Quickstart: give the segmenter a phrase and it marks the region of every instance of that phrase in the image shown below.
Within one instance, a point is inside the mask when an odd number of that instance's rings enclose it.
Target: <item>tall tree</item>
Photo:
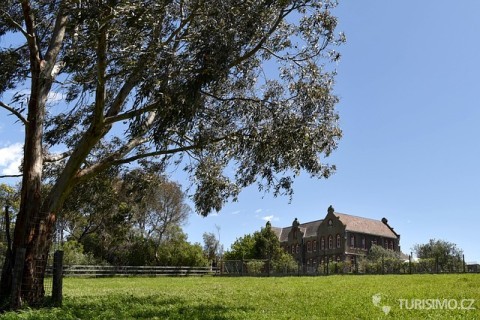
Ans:
[[[267,222],[265,227],[259,231],[255,231],[252,235],[248,234],[235,240],[231,247],[231,249],[225,253],[225,259],[229,260],[252,259],[266,259],[277,260],[281,258],[284,252],[280,245],[280,242],[277,236],[271,227],[271,223]]]
[[[459,270],[463,263],[461,258],[463,254],[463,250],[459,249],[456,244],[443,240],[430,239],[428,243],[424,244],[416,244],[413,248],[417,258],[430,262],[430,266],[432,270],[440,271],[438,268],[443,271],[453,271],[454,269]]]
[[[204,253],[207,258],[210,262],[216,261],[219,254],[219,250],[220,244],[214,233],[209,232],[205,232],[203,235],[204,246],[203,247]]]
[[[0,92],[16,92],[12,101],[0,101],[0,106],[15,115],[25,125],[25,134],[21,202],[14,233],[13,248],[16,263],[12,264],[13,289],[0,288],[0,297],[12,296],[12,307],[19,307],[23,301],[36,305],[44,297],[43,278],[46,266],[45,256],[50,246],[57,215],[74,186],[113,166],[134,162],[150,156],[163,164],[183,162],[195,186],[193,197],[197,211],[203,215],[220,208],[227,199],[235,199],[242,188],[254,183],[276,194],[292,194],[292,178],[303,170],[315,177],[327,177],[336,169],[323,161],[336,147],[341,135],[334,106],[338,99],[332,94],[335,70],[327,64],[340,58],[333,46],[345,41],[344,35],[335,33],[336,19],[330,14],[337,1],[295,0],[94,0],[77,1],[3,0],[0,5],[0,35],[21,40],[0,48]],[[45,163],[60,160],[61,167],[46,195],[42,197],[42,175]],[[62,96],[67,104],[60,114],[49,101],[53,93]],[[67,151],[61,154],[52,154],[51,148],[57,145]]]

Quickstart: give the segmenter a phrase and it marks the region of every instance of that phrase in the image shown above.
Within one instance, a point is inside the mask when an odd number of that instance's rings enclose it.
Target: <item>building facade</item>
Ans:
[[[387,249],[400,252],[400,237],[388,223],[387,219],[377,220],[344,214],[335,212],[332,206],[330,206],[324,219],[305,223],[300,223],[296,217],[291,226],[284,228],[271,227],[279,238],[281,247],[291,254],[295,259],[309,270],[316,270],[318,265],[331,262],[349,262],[356,266],[358,256],[365,256],[368,252],[372,245],[379,245]]]

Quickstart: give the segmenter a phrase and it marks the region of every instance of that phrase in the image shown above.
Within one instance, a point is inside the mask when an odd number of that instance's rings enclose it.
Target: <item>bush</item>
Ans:
[[[95,259],[91,253],[85,253],[84,250],[83,245],[75,240],[69,240],[63,244],[61,248],[64,251],[63,262],[64,265],[91,265],[101,263],[96,259]]]

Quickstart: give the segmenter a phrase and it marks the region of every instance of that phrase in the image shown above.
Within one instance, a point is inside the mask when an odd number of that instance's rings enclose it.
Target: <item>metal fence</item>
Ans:
[[[341,261],[332,261],[316,265],[296,263],[287,265],[277,264],[268,260],[225,260],[221,261],[218,273],[224,276],[314,276],[344,274],[424,274],[429,273],[433,274],[448,273],[480,273],[480,264],[461,264],[451,268],[441,268],[437,265],[397,260],[386,260],[375,262],[362,261],[354,264]]]

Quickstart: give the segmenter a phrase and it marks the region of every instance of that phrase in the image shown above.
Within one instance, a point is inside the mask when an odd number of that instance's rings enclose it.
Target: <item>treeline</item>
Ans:
[[[156,173],[155,167],[146,165],[139,168],[121,171],[112,169],[76,186],[58,217],[55,243],[52,250],[60,249],[64,250],[64,264],[99,264],[145,266],[205,266],[211,264],[211,249],[207,248],[212,242],[211,238],[206,246],[199,243],[190,243],[182,229],[192,211],[186,203],[186,197],[179,185]],[[12,223],[10,227],[12,233],[15,223],[15,214],[18,209],[18,189],[3,184],[0,189],[2,209],[8,201]],[[0,240],[0,258],[4,256],[8,245],[4,236]],[[5,236],[5,224],[3,218],[0,233]]]

